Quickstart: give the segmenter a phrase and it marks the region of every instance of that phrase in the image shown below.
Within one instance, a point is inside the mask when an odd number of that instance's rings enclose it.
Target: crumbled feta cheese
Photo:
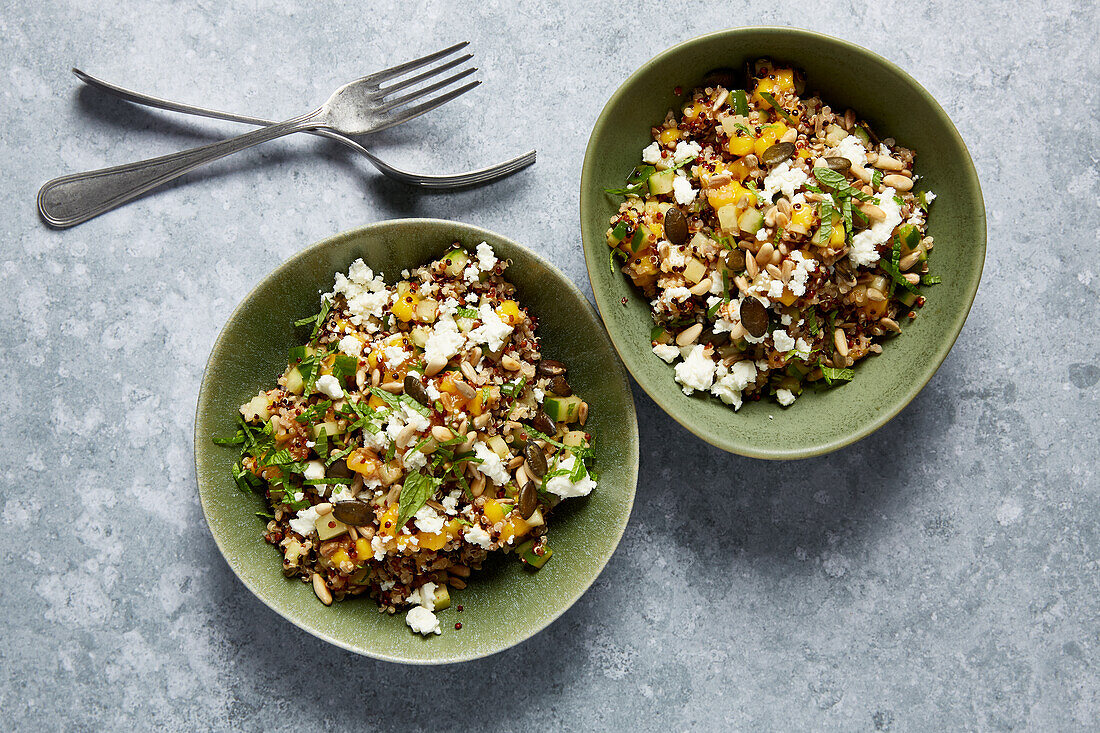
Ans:
[[[667,288],[664,292],[666,301],[670,302],[683,302],[692,296],[692,294],[688,288],[681,286]]]
[[[785,329],[776,329],[772,334],[773,338],[773,342],[777,351],[782,352],[787,352],[795,348],[795,341],[788,333]]]
[[[938,197],[935,193],[931,191],[925,191],[925,200],[926,204],[930,204]]]
[[[512,333],[513,327],[503,321],[493,309],[487,304],[483,304],[479,310],[479,316],[483,324],[469,333],[470,339],[476,343],[488,345],[489,352],[497,352],[502,348],[504,340]]]
[[[479,269],[484,272],[488,272],[494,268],[498,261],[491,246],[484,241],[476,246],[476,253]]]
[[[813,347],[802,337],[798,337],[795,342],[794,349],[802,358],[808,357]]]
[[[780,319],[781,325],[788,326],[792,324],[792,317],[788,314],[781,314]]]
[[[306,463],[304,474],[305,479],[312,480],[317,480],[325,477],[325,468],[323,462],[319,460],[314,460]]]
[[[434,613],[422,606],[417,605],[410,609],[406,617],[406,623],[413,631],[422,635],[437,634],[442,634],[438,618]]]
[[[478,441],[474,446],[475,456],[483,461],[474,467],[493,482],[502,486],[508,483],[510,477],[504,466],[501,458],[486,444]]]
[[[789,161],[784,161],[769,172],[764,180],[764,188],[762,195],[764,200],[771,201],[776,193],[781,191],[787,198],[791,198],[795,195],[795,191],[805,183],[808,177],[800,168],[792,168]]]
[[[435,401],[441,399],[441,394],[437,388],[434,383],[429,382],[425,386],[425,390],[431,400]]]
[[[318,377],[315,384],[318,391],[333,399],[339,399],[344,396],[344,392],[340,384],[338,379],[331,375],[323,375]]]
[[[388,580],[380,584],[380,591],[388,591],[392,589],[396,584],[396,580]]]
[[[727,368],[724,364],[719,364],[715,371],[715,381],[709,392],[720,398],[725,404],[733,406],[736,411],[742,404],[741,394],[748,384],[755,382],[757,373],[755,365],[750,361],[740,361]]]
[[[546,491],[562,498],[571,498],[589,495],[597,484],[585,470],[584,475],[574,483],[571,479],[571,475],[563,475],[555,476],[546,481]],[[565,470],[571,473],[576,467],[577,458],[571,455],[568,459],[559,462],[554,470]]]
[[[471,544],[476,545],[488,550],[491,543],[491,535],[479,525],[475,525],[465,530],[463,536],[465,541]]]
[[[783,297],[784,287],[784,283],[780,280],[773,279],[768,283],[767,297],[774,300]]]
[[[642,153],[642,161],[648,164],[654,164],[660,161],[662,156],[659,143],[655,141],[645,148]]]
[[[757,241],[767,241],[771,236],[768,231],[767,227],[761,226],[757,231],[755,236],[756,236]]]
[[[866,162],[866,149],[860,139],[852,135],[848,135],[833,148],[827,151],[822,157],[842,157],[848,159],[852,165],[864,166]],[[889,155],[888,152],[882,154]]]
[[[698,343],[692,349],[684,361],[675,367],[675,379],[682,385],[682,391],[688,396],[696,390],[708,390],[712,384],[716,363],[705,355],[705,347]]]
[[[674,164],[679,164],[699,157],[702,153],[702,149],[700,145],[694,142],[686,141],[679,141],[673,155],[673,160]]]
[[[402,454],[402,462],[406,471],[414,471],[426,465],[427,461],[427,455],[420,451],[411,449]]]
[[[535,386],[532,391],[533,395],[537,403],[543,403],[545,399],[545,392],[541,389]]]
[[[408,354],[400,343],[395,345],[388,345],[384,347],[383,352],[386,365],[388,368],[395,370],[408,358]]]
[[[371,548],[373,552],[374,561],[381,561],[386,555],[385,541],[381,535],[377,534],[371,539]]]
[[[480,271],[476,262],[470,262],[470,263],[463,272],[463,277],[464,281],[471,284],[478,281],[480,278]]]
[[[431,429],[431,421],[417,410],[407,404],[404,403],[401,405],[405,423],[414,427],[417,432],[423,432]]]
[[[381,275],[375,275],[362,259],[357,259],[351,266],[346,276],[342,273],[336,273],[333,292],[325,295],[329,298],[337,294],[343,294],[347,304],[347,311],[352,324],[365,327],[367,331],[378,331],[378,326],[369,319],[382,319],[384,310],[389,300],[390,294]]]
[[[817,261],[811,258],[806,258],[800,250],[793,250],[789,256],[795,263],[795,267],[788,282],[788,287],[795,296],[800,297],[804,295],[806,291],[806,287],[810,274],[817,270]]]
[[[653,351],[656,355],[667,363],[671,364],[675,360],[680,357],[680,351],[674,344],[658,344],[653,347]]]
[[[776,400],[783,406],[788,406],[792,404],[796,398],[792,391],[781,388],[776,391]]]
[[[424,505],[414,514],[414,525],[421,531],[430,534],[434,534],[440,532],[444,525],[444,518],[437,513],[431,506]]]
[[[441,503],[446,514],[452,516],[457,515],[457,507],[460,496],[460,491],[454,491],[444,497]]]
[[[360,339],[352,335],[347,335],[340,339],[338,346],[340,351],[348,356],[359,357],[362,351],[363,343]]]
[[[689,205],[695,200],[697,192],[692,186],[689,180],[683,177],[675,177],[673,184],[673,192],[676,202],[681,205]]]
[[[453,318],[446,316],[437,320],[425,344],[425,363],[440,362],[445,362],[460,351],[465,346],[466,336],[460,332]]]
[[[292,530],[303,536],[307,536],[316,529],[315,524],[320,515],[315,508],[311,506],[297,512],[296,517],[289,521],[289,525]]]
[[[852,245],[849,254],[849,261],[856,266],[871,266],[881,258],[876,247],[890,240],[893,231],[902,221],[901,208],[895,199],[896,192],[893,188],[887,187],[878,196],[875,203],[886,215],[884,220],[874,222],[870,228],[855,234],[852,239]]]

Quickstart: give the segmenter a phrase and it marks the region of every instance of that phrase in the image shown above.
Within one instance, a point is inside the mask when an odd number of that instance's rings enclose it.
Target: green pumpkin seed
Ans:
[[[743,326],[750,335],[755,338],[761,337],[766,333],[769,320],[765,306],[755,297],[748,296],[743,299],[740,306],[740,319]]]
[[[774,166],[779,164],[791,158],[796,153],[796,147],[793,143],[781,142],[773,145],[766,149],[761,156],[761,160],[765,165]]]
[[[666,211],[663,224],[665,236],[672,244],[681,245],[687,241],[689,232],[687,218],[679,208],[673,206]]]
[[[520,491],[518,499],[518,509],[521,517],[526,520],[531,516],[537,507],[537,488],[534,482],[529,481],[524,485]]]
[[[844,157],[835,156],[833,157],[827,157],[824,159],[828,168],[839,173],[847,173],[851,168],[851,161]]]
[[[547,359],[542,359],[537,365],[537,371],[540,375],[551,377],[563,375],[567,372],[567,367],[563,362]]]
[[[339,521],[351,526],[368,526],[374,521],[375,515],[373,508],[369,504],[359,501],[344,501],[333,504],[332,515]]]
[[[547,464],[542,449],[533,441],[529,441],[525,446],[523,452],[526,463],[528,469],[535,477],[540,479],[544,477],[547,471]]]
[[[432,401],[426,390],[416,375],[410,373],[406,375],[403,383],[404,393],[408,395],[421,404],[429,407],[432,405]]]

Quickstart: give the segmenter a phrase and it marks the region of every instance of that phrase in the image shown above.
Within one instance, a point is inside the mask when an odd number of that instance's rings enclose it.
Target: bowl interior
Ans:
[[[954,343],[973,301],[984,261],[986,238],[984,206],[977,176],[964,143],[946,113],[918,83],[890,62],[860,47],[816,33],[782,28],[746,28],[710,34],[675,46],[651,60],[625,82],[606,105],[592,132],[582,171],[580,213],[586,263],[596,302],[613,342],[628,369],[645,391],[677,421],[710,443],[738,454],[767,458],[799,458],[828,452],[868,435],[900,411],[929,380]],[[808,390],[787,410],[769,400],[747,403],[738,413],[710,396],[684,396],[673,378],[672,368],[651,354],[649,303],[621,272],[610,269],[605,234],[610,218],[622,199],[603,190],[621,186],[651,140],[649,129],[682,99],[673,93],[678,85],[687,93],[714,67],[744,68],[744,62],[764,57],[790,63],[806,71],[808,93],[818,89],[833,109],[853,108],[881,138],[892,137],[917,151],[918,186],[937,193],[929,218],[929,232],[936,240],[931,258],[932,272],[942,276],[943,284],[926,288],[927,302],[914,321],[903,323],[904,334],[885,345],[883,354],[859,363],[852,383],[829,390]]]
[[[636,486],[638,458],[637,421],[627,379],[595,312],[574,285],[546,261],[507,239],[472,226],[435,220],[404,220],[372,225],[334,236],[299,253],[264,279],[232,314],[210,356],[200,392],[196,421],[196,467],[202,507],[214,538],[235,573],[266,604],[298,626],[339,646],[375,657],[411,663],[444,663],[484,656],[516,644],[547,625],[573,603],[595,579],[615,549],[628,519]],[[345,271],[358,256],[393,283],[402,269],[414,267],[439,256],[456,240],[472,246],[485,240],[513,264],[504,275],[517,286],[520,298],[538,318],[543,354],[569,363],[571,384],[591,405],[587,429],[594,435],[599,487],[589,497],[562,503],[551,518],[550,544],[556,555],[536,574],[525,569],[511,556],[491,559],[482,573],[473,575],[468,587],[453,596],[465,609],[440,612],[444,634],[421,639],[404,625],[404,614],[380,614],[374,601],[365,597],[322,607],[307,584],[283,578],[278,551],[262,540],[263,521],[254,514],[265,508],[262,498],[237,491],[229,473],[236,450],[211,444],[211,437],[233,433],[238,406],[262,388],[269,388],[285,367],[287,350],[300,342],[291,322],[317,312],[319,292],[331,290],[334,272]]]

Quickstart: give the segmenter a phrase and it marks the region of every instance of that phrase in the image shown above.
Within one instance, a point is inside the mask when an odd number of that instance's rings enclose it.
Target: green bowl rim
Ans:
[[[626,93],[629,86],[653,66],[666,61],[691,45],[721,37],[761,31],[788,34],[821,40],[840,46],[857,55],[862,55],[889,68],[910,84],[929,105],[933,113],[944,122],[966,157],[959,169],[979,193],[975,202],[981,213],[979,219],[981,260],[976,277],[967,293],[967,303],[953,323],[954,334],[931,356],[924,377],[913,382],[911,390],[891,408],[869,422],[842,437],[815,447],[800,450],[762,449],[742,444],[723,435],[712,435],[680,418],[658,391],[635,377],[635,382],[674,420],[701,439],[728,452],[749,457],[773,460],[801,459],[827,454],[867,437],[892,419],[913,400],[937,372],[959,336],[972,307],[984,268],[987,246],[987,216],[979,178],[967,145],[947,113],[927,90],[901,67],[878,54],[854,43],[822,33],[799,28],[775,26],[743,26],[708,33],[685,40],[661,52],[644,63],[619,86],[605,105],[592,128],[581,171],[579,212],[582,235],[582,250],[596,306],[602,316],[601,296],[597,290],[593,274],[596,267],[606,267],[606,262],[596,263],[584,239],[584,214],[591,197],[603,194],[592,189],[596,156],[595,141],[596,131],[605,125],[611,110]],[[630,345],[621,345],[608,328],[611,341],[623,364],[628,364],[623,353]]]
[[[210,521],[207,499],[198,480],[200,443],[208,438],[199,434],[200,412],[214,353],[218,351],[226,335],[226,329],[256,292],[275,275],[292,268],[305,256],[343,240],[367,232],[408,225],[459,226],[478,237],[498,239],[526,252],[539,263],[556,273],[600,325],[603,321],[581,290],[559,269],[535,251],[507,237],[478,226],[451,220],[419,217],[387,220],[359,226],[331,235],[310,245],[291,256],[261,278],[240,301],[225,321],[211,349],[198,390],[194,423],[194,446],[196,481],[205,524],[223,559],[237,578],[258,600],[285,620],[315,637],[347,651],[383,661],[413,665],[436,666],[466,662],[487,657],[517,646],[549,626],[574,605],[602,573],[617,549],[631,516],[637,490],[640,457],[637,414],[627,372],[616,350],[612,354],[617,365],[619,379],[626,385],[627,401],[627,414],[633,426],[627,451],[630,456],[630,495],[610,553],[602,560],[599,570],[555,613],[540,624],[535,624],[507,645],[496,650],[466,655],[440,661],[406,657],[361,649],[299,623],[270,602],[239,574],[228,558],[224,548]]]

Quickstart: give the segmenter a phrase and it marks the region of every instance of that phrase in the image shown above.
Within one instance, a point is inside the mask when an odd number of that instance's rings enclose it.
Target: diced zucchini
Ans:
[[[671,342],[673,337],[667,330],[659,326],[655,326],[651,331],[651,340],[660,344],[667,344]]]
[[[575,395],[568,396],[570,397],[547,396],[544,401],[544,410],[551,419],[557,422],[574,422],[577,418],[581,399]]]
[[[907,307],[913,307],[917,301],[918,295],[902,289],[898,296],[898,300]]]
[[[902,244],[902,253],[906,254],[916,249],[919,245],[921,237],[918,229],[915,225],[909,224],[903,224],[898,230],[897,234]]]
[[[330,513],[318,517],[315,524],[320,541],[325,541],[342,534],[347,531],[347,527],[344,523],[337,519]]]
[[[654,173],[649,177],[648,182],[650,193],[656,195],[666,194],[672,192],[675,172],[672,168],[667,170]]]
[[[286,374],[286,388],[289,392],[300,395],[304,392],[304,380],[299,368],[295,366],[289,368]]]
[[[706,276],[707,270],[706,266],[696,258],[692,257],[687,263],[683,274],[686,279],[693,283],[698,283]]]
[[[628,244],[631,252],[636,253],[643,249],[650,238],[652,233],[651,230],[644,225],[639,223],[635,232]]]
[[[430,333],[429,329],[422,327],[412,329],[409,334],[410,339],[418,348],[424,348]]]
[[[616,247],[623,240],[626,235],[627,229],[627,225],[625,221],[620,221],[610,230],[607,237],[609,246]]]
[[[535,540],[528,540],[516,548],[516,554],[524,564],[537,570],[541,568],[549,560],[553,553],[548,547],[544,547],[544,554],[538,555],[534,552]]]
[[[327,421],[311,426],[311,434],[313,439],[316,440],[319,436],[321,429],[324,428],[326,436],[330,438],[340,433],[340,430],[337,422],[333,421]]]
[[[741,231],[748,233],[755,233],[762,227],[764,222],[763,215],[760,211],[754,208],[750,208],[743,213],[738,221]]]
[[[564,434],[561,442],[566,446],[577,447],[586,445],[587,442],[584,431],[569,431]]]
[[[837,146],[841,141],[847,137],[848,133],[843,127],[835,124],[830,124],[826,129],[826,134],[825,141],[831,146]]]
[[[247,422],[258,419],[266,420],[270,418],[270,403],[268,398],[265,393],[260,393],[249,401],[240,407],[240,412]]]
[[[736,205],[731,203],[721,206],[718,210],[717,214],[720,228],[724,231],[731,232],[735,231],[738,227],[738,219],[740,212]]]
[[[816,230],[810,241],[816,245],[823,246],[827,245],[830,240],[832,232],[832,228],[831,226],[827,228],[823,225]]]
[[[434,610],[437,611],[444,610],[450,607],[451,603],[451,599],[446,585],[442,584],[438,584],[434,592]]]
[[[503,438],[498,435],[490,436],[486,441],[488,445],[499,457],[503,459],[509,457],[509,450],[507,445]]]
[[[862,125],[857,125],[854,130],[852,134],[861,140],[864,145],[871,145],[871,140],[869,135]]]
[[[447,274],[451,276],[456,276],[464,270],[469,260],[469,255],[463,250],[457,247],[444,255],[443,260],[449,263],[446,267]]]

